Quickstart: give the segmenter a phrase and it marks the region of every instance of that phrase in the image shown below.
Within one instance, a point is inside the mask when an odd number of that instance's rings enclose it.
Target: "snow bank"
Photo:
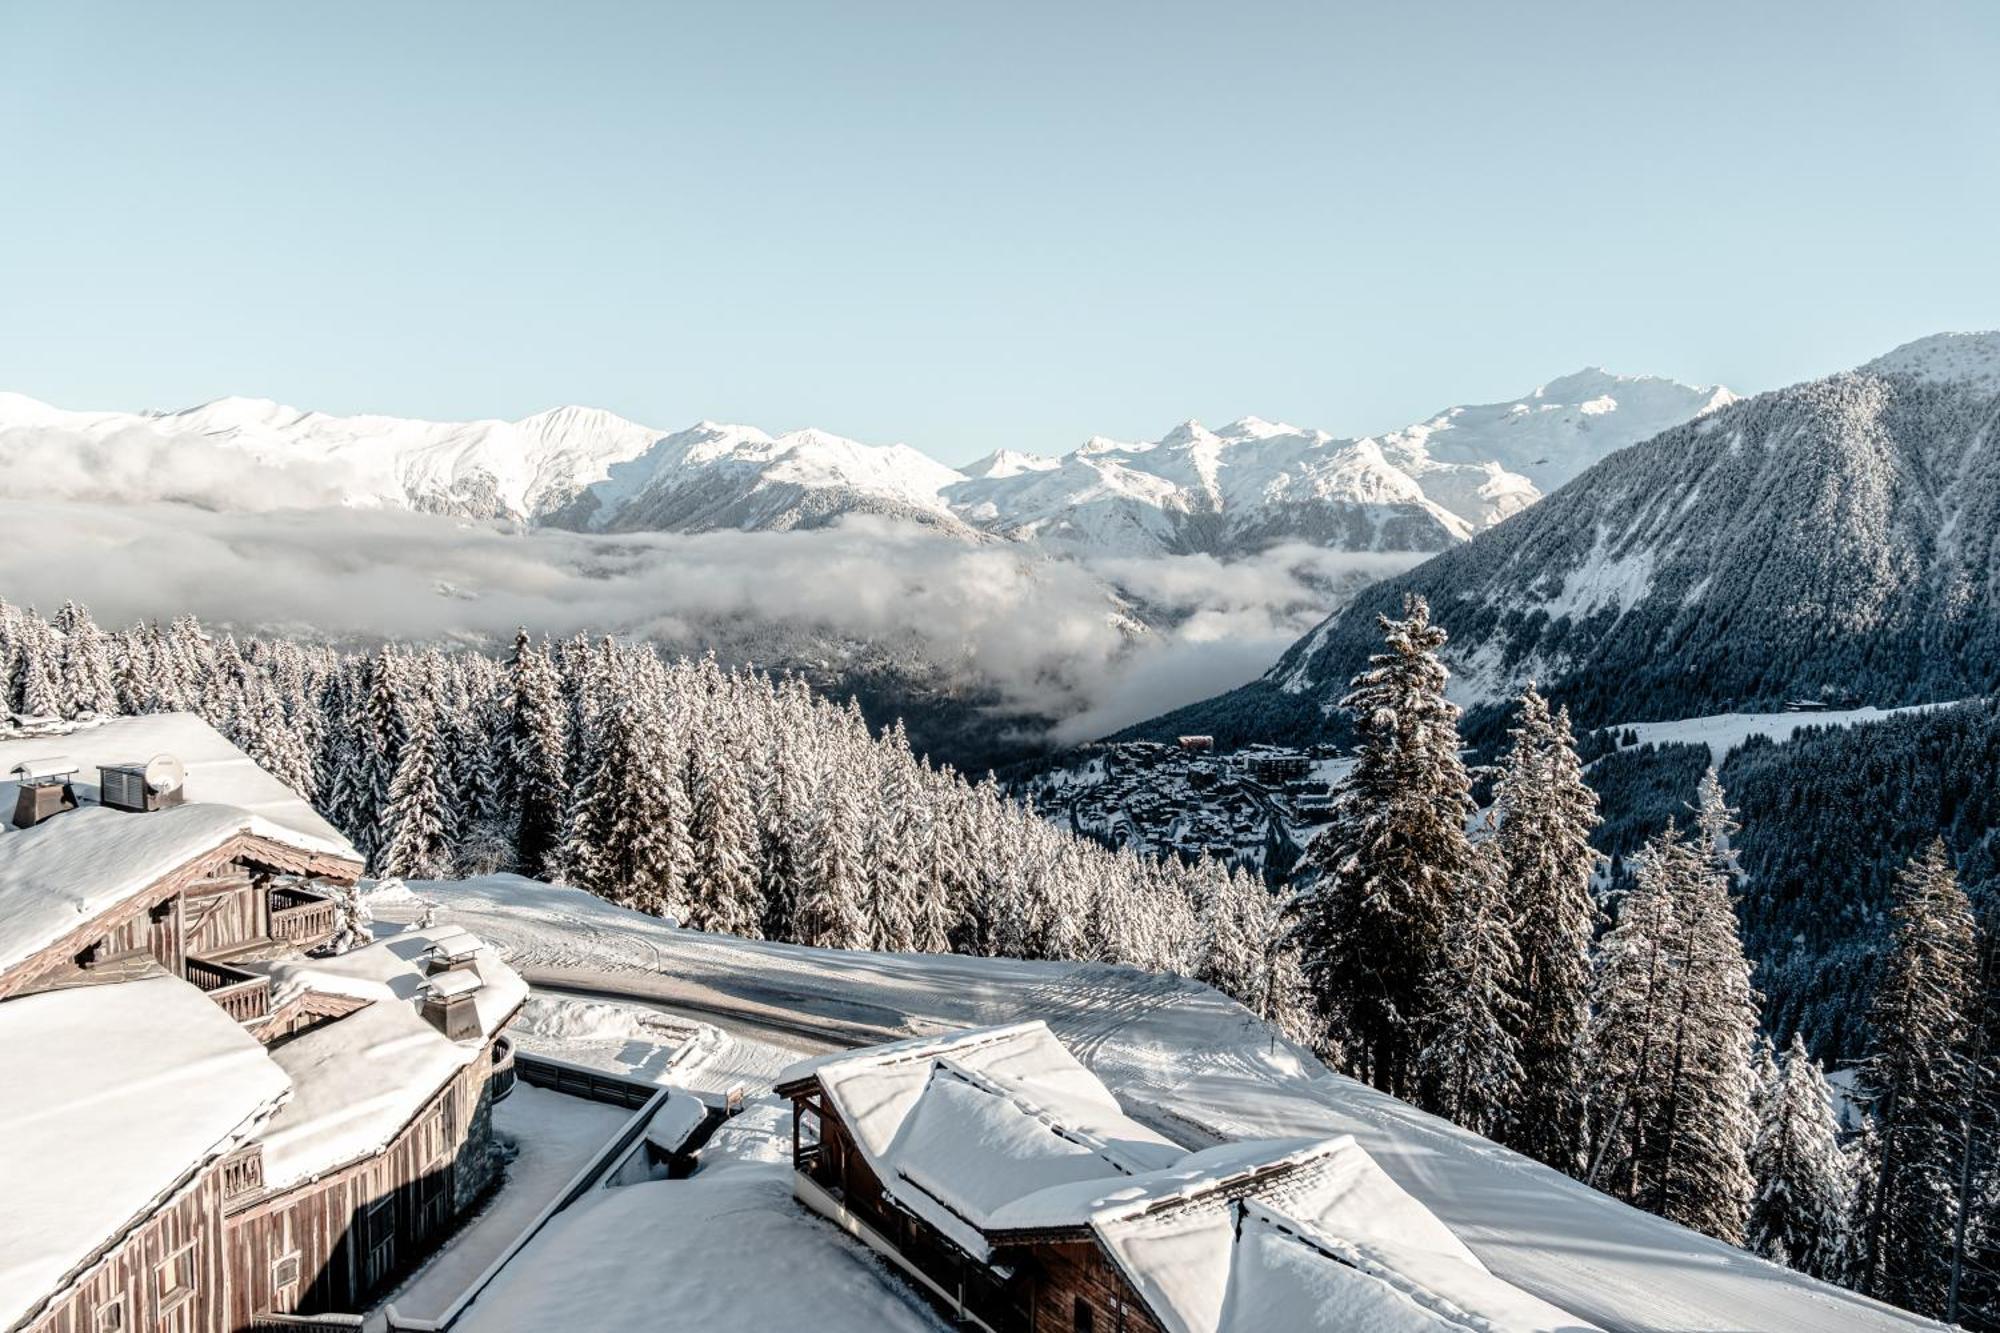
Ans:
[[[644,1183],[593,1193],[553,1220],[469,1308],[456,1326],[463,1333],[539,1333],[551,1328],[768,1330],[811,1329],[821,1333],[943,1333],[945,1327],[902,1282],[846,1235],[803,1211],[792,1201],[790,1164],[745,1161],[681,1181]]]
[[[0,1160],[0,1326],[12,1327],[93,1254],[173,1191],[206,1160],[225,1151],[287,1092],[287,1078],[259,1044],[194,986],[166,976],[42,993],[0,1003]]]
[[[276,1191],[316,1177],[385,1148],[434,1094],[463,1067],[483,1055],[486,1044],[527,998],[527,984],[489,949],[478,954],[473,968],[482,985],[473,997],[482,1035],[459,1043],[449,1039],[421,1014],[426,955],[435,941],[459,931],[449,927],[432,931],[412,931],[332,959],[284,961],[245,965],[269,973],[277,990],[298,987],[371,1001],[365,1008],[301,1034],[276,1047],[270,1055],[292,1079],[295,1095],[259,1136],[264,1145],[266,1186]]]

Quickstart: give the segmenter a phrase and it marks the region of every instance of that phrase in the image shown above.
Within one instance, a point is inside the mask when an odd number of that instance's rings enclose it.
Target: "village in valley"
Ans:
[[[1211,735],[1186,735],[1169,742],[1141,741],[1102,742],[1077,748],[1061,765],[1018,779],[1014,785],[1021,797],[1049,818],[1101,843],[1150,855],[1212,860],[1281,877],[1296,861],[1313,834],[1331,815],[1330,783],[1350,765],[1333,746],[1302,748],[1262,744],[1219,753]]]

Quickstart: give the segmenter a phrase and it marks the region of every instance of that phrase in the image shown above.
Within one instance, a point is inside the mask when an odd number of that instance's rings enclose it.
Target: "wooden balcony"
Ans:
[[[222,1196],[225,1209],[261,1193],[264,1185],[262,1150],[261,1144],[248,1144],[222,1159],[219,1170]]]
[[[329,898],[297,887],[283,886],[270,891],[270,933],[272,938],[305,949],[324,942],[334,935],[337,924],[335,903]]]
[[[269,1013],[270,980],[267,976],[209,960],[191,956],[186,959],[186,978],[202,990],[237,1022],[251,1022],[265,1017]]]

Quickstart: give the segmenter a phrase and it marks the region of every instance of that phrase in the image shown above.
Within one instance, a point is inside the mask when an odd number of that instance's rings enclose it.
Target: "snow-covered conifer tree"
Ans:
[[[1819,1064],[1812,1059],[1795,1033],[1775,1082],[1760,1100],[1758,1129],[1749,1156],[1756,1189],[1744,1235],[1747,1249],[1821,1279],[1837,1280],[1846,1257],[1852,1185],[1840,1147],[1830,1091]]]
[[[1352,1074],[1398,1096],[1415,1094],[1418,1055],[1428,1043],[1445,957],[1444,938],[1474,867],[1465,827],[1473,809],[1469,777],[1459,755],[1458,709],[1445,698],[1447,672],[1437,654],[1448,636],[1430,621],[1428,604],[1414,595],[1405,601],[1403,620],[1381,619],[1386,651],[1373,657],[1341,704],[1352,714],[1360,738],[1354,768],[1336,790],[1334,817],[1310,847],[1305,864],[1316,876],[1304,898],[1300,936],[1307,975]]]
[[[568,716],[560,683],[545,645],[530,641],[525,629],[517,633],[509,668],[511,692],[506,742],[512,782],[511,803],[515,817],[514,861],[521,874],[548,879],[555,875],[568,802]]]
[[[1857,1286],[1866,1293],[1924,1314],[1942,1314],[1947,1299],[1953,1242],[1957,1172],[1964,1132],[1961,1059],[1970,1033],[1976,956],[1972,913],[1940,839],[1936,840],[1905,869],[1897,881],[1893,937],[1870,1007],[1872,1041],[1857,1086],[1875,1126],[1875,1156],[1870,1165],[1866,1216],[1858,1217],[1859,1247]]]
[[[1442,940],[1443,965],[1428,1042],[1419,1058],[1419,1088],[1425,1107],[1479,1133],[1491,1135],[1518,1100],[1522,1075],[1518,1054],[1518,955],[1505,897],[1504,864],[1489,838],[1479,849]]]
[[[1521,1080],[1502,1128],[1502,1139],[1517,1149],[1574,1175],[1582,1166],[1590,980],[1589,955],[1598,915],[1590,884],[1599,858],[1589,840],[1598,822],[1596,796],[1584,781],[1566,710],[1553,715],[1532,684],[1522,694],[1493,792],[1498,829],[1493,848],[1504,864],[1505,900],[1512,918],[1517,962],[1512,1010]]]

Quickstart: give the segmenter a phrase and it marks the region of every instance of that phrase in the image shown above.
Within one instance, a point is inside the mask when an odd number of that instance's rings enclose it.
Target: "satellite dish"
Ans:
[[[179,788],[185,779],[185,767],[174,755],[162,753],[148,760],[144,768],[144,777],[147,787],[155,793],[164,793]]]

